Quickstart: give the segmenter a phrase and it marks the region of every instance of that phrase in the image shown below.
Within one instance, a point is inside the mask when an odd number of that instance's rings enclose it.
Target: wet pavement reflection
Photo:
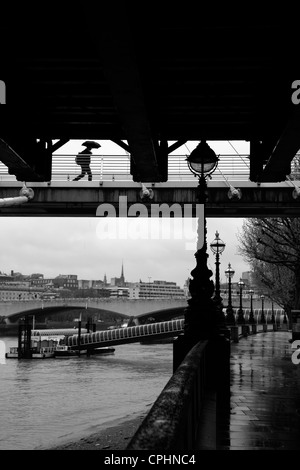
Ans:
[[[231,345],[231,387],[230,408],[222,410],[218,428],[218,449],[223,450],[300,450],[300,365],[293,364],[291,358],[292,352],[290,340],[292,332],[268,332],[249,336]]]

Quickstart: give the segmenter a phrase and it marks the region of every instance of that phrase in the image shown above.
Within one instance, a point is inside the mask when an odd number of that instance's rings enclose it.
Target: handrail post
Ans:
[[[216,383],[216,449],[221,445],[222,423],[229,421],[230,409],[230,348],[231,350],[230,341],[225,335],[220,334],[217,339],[216,344],[216,374],[217,378]]]

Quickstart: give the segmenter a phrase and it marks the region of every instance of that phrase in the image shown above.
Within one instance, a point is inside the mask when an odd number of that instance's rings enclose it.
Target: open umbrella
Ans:
[[[96,149],[102,146],[98,143],[94,141],[86,141],[81,145],[86,147],[89,148],[96,148]]]

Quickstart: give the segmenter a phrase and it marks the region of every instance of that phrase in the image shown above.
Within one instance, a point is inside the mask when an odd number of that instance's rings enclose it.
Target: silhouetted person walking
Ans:
[[[92,153],[91,148],[99,148],[100,146],[101,145],[93,141],[87,141],[82,144],[86,147],[82,152],[79,152],[75,159],[76,164],[80,165],[81,167],[81,172],[77,177],[73,179],[73,181],[77,181],[84,177],[87,173],[88,177],[88,181],[92,181],[92,174],[90,166],[91,158]]]
[[[80,165],[81,167],[81,172],[77,177],[73,179],[73,181],[77,181],[84,177],[87,173],[88,177],[88,181],[92,181],[92,174],[90,166],[91,157],[92,151],[88,148],[87,148],[81,152],[78,153],[75,160],[76,164]]]

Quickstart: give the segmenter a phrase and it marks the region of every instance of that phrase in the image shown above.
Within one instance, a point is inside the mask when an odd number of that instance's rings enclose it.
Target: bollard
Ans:
[[[291,311],[292,315],[292,339],[293,341],[298,340],[300,339],[300,310],[293,310]],[[288,323],[284,323],[287,327],[288,330]]]
[[[242,335],[246,337],[247,337],[248,333],[248,325],[242,325]]]
[[[238,326],[233,325],[235,326],[230,326],[231,332],[231,339],[236,343],[240,342],[239,341],[238,328]]]

